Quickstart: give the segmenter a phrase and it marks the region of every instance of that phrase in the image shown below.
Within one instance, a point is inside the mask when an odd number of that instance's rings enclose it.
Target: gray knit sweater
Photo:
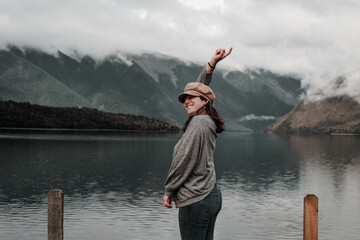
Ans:
[[[188,126],[187,130],[179,141],[175,146],[173,154],[173,161],[169,171],[167,179],[165,183],[165,194],[169,196],[173,196],[177,207],[183,207],[197,202],[205,198],[212,190],[215,184],[216,180],[213,156],[217,134],[216,133],[216,126],[210,116],[206,115],[199,115],[193,117]]]
[[[216,178],[213,157],[217,135],[216,130],[216,126],[210,116],[206,115],[197,115],[199,116],[194,116],[190,122],[186,131],[174,148],[172,165],[171,166],[165,184],[165,194],[169,196],[173,196],[175,201],[176,207],[183,207],[197,202],[205,198],[212,190],[216,182]],[[209,85],[211,81],[212,74],[207,74],[204,68],[197,81]]]

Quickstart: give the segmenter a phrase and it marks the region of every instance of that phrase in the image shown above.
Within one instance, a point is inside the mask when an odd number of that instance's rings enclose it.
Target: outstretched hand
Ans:
[[[216,50],[214,56],[213,54],[212,61],[213,59],[216,63],[222,60],[228,56],[232,51],[232,46],[227,53],[225,50],[226,49],[218,49]]]
[[[230,55],[232,51],[232,46],[227,53],[225,49],[221,49],[221,48],[216,50],[214,55],[212,57],[210,61],[211,62],[209,62],[212,67],[215,67],[217,63],[225,58],[229,55]]]

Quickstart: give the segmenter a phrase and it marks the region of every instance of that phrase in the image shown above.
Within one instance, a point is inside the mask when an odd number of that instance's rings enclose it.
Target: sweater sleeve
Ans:
[[[183,136],[179,145],[173,155],[173,161],[169,171],[168,176],[165,182],[165,194],[169,196],[173,196],[176,192],[183,184],[187,180],[193,169],[197,165],[199,155],[202,150],[202,144],[204,133],[202,129],[195,126],[189,127]]]
[[[212,79],[212,72],[208,73],[206,71],[206,66],[200,74],[197,80],[197,82],[200,82],[208,86],[210,83]]]

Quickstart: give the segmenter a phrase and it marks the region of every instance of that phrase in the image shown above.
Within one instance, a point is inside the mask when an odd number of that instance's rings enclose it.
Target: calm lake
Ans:
[[[47,192],[52,189],[62,189],[65,197],[65,208],[64,227],[65,239],[176,239],[180,239],[177,218],[178,209],[167,209],[162,206],[163,185],[171,160],[173,147],[182,134],[157,133],[85,132],[42,131],[38,132],[10,132],[0,131],[0,240],[37,239],[47,239]],[[216,239],[243,239],[247,240],[292,239],[302,239],[303,211],[303,201],[306,194],[316,194],[319,199],[319,239],[330,240],[358,240],[360,235],[360,136],[271,136],[260,134],[223,133],[218,136],[215,160],[218,183],[223,195],[223,207],[218,218],[215,233]]]

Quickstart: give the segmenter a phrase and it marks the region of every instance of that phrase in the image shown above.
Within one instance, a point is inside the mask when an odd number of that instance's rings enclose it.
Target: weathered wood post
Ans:
[[[309,194],[305,196],[304,201],[304,218],[303,235],[303,239],[306,240],[317,240],[318,238],[318,197],[313,194]]]
[[[60,190],[51,190],[48,194],[48,240],[63,240],[63,226],[64,206],[64,195],[62,191]]]

